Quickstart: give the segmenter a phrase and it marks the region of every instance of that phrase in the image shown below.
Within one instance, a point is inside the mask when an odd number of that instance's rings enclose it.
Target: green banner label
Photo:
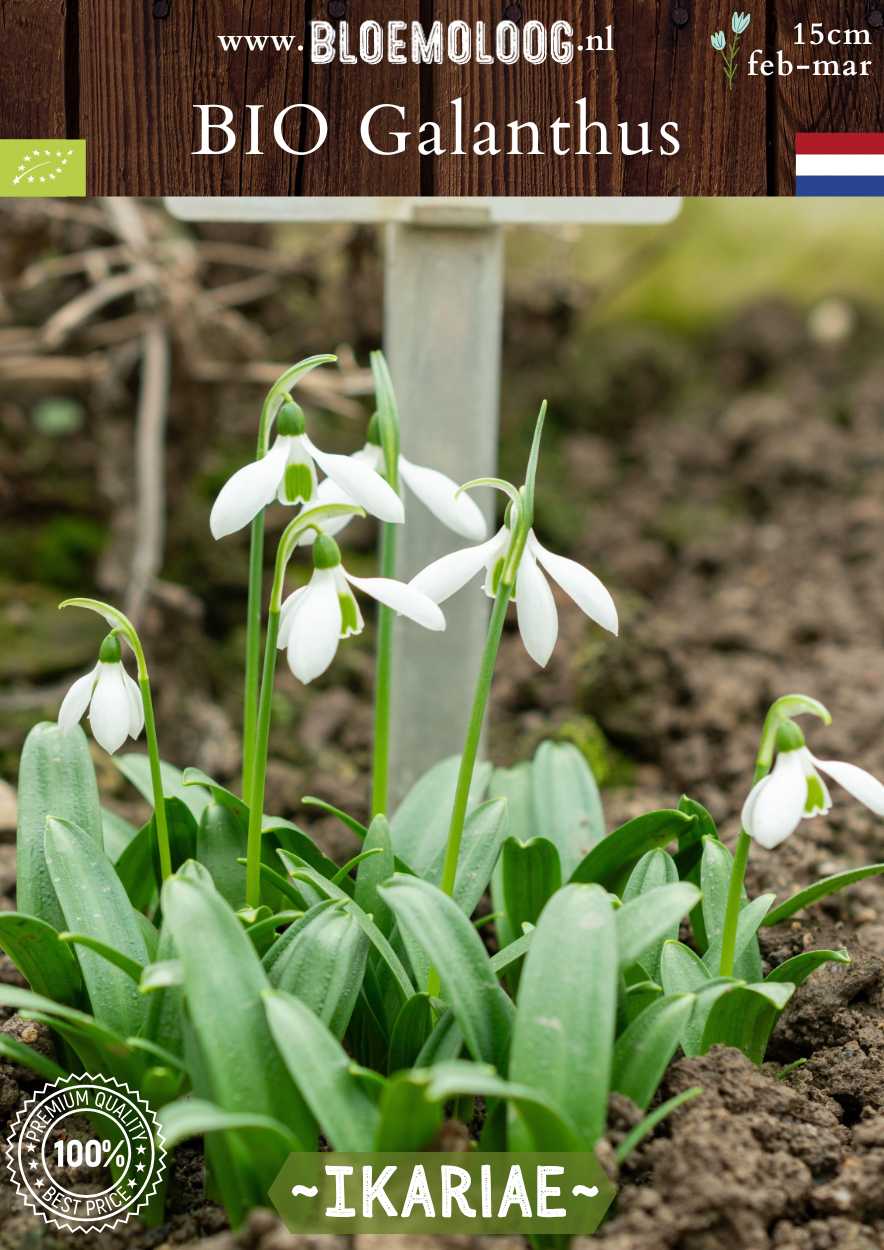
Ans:
[[[82,197],[86,195],[86,140],[50,139],[0,139],[0,197]]]
[[[617,1192],[592,1153],[332,1153],[291,1154],[270,1190],[270,1198],[291,1233],[536,1234],[540,1233],[591,1234],[596,1230]]]

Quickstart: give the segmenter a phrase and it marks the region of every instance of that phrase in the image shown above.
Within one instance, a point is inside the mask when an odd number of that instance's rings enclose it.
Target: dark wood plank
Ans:
[[[766,191],[767,90],[764,79],[747,77],[741,64],[730,92],[720,56],[711,48],[711,33],[722,29],[731,38],[730,19],[736,5],[729,0],[715,0],[709,5],[690,0],[672,4],[667,0],[619,2],[616,40],[619,89],[617,104],[620,117],[650,117],[654,132],[669,119],[678,120],[681,151],[675,156],[644,160],[633,156],[624,162],[623,193],[635,195],[698,195],[705,196],[764,195]],[[744,62],[750,48],[764,45],[769,0],[754,0],[751,6],[752,24],[742,39],[741,57]]]
[[[585,96],[588,116],[607,123],[610,155],[558,157],[554,156],[443,157],[434,162],[434,192],[448,195],[765,194],[765,83],[740,76],[729,94],[721,62],[710,45],[711,31],[730,22],[732,4],[716,0],[710,17],[697,4],[685,3],[677,24],[668,0],[598,0],[586,5],[565,5],[559,0],[524,0],[521,19],[548,22],[564,16],[571,18],[580,41],[613,25],[614,53],[579,53],[570,65],[518,63],[512,66],[443,66],[433,72],[433,105],[436,116],[445,116],[455,95],[464,99],[470,122],[487,118],[501,127],[514,118],[536,121],[545,133],[556,118],[575,118],[575,102]],[[465,20],[499,21],[500,6],[488,0],[468,0],[462,7]],[[641,125],[645,121],[653,156],[622,153],[617,125],[627,124],[627,146],[634,150],[642,145]],[[660,130],[669,121],[678,121],[681,150],[674,156],[659,154],[668,146]],[[764,0],[753,4],[753,21],[762,40],[766,19]]]
[[[288,103],[300,101],[304,72],[302,55],[252,51],[224,52],[216,36],[220,34],[301,34],[305,19],[305,0],[213,0],[173,0],[167,18],[155,18],[153,5],[144,1],[109,6],[105,0],[80,0],[80,108],[82,133],[92,138],[90,191],[94,194],[154,195],[159,194],[231,195],[236,194],[292,194],[298,175],[298,158],[283,151],[270,139],[273,117]],[[224,156],[193,156],[199,140],[195,103],[223,103],[233,110],[239,138],[236,148]],[[242,133],[243,108],[247,104],[262,105],[263,155],[246,156]]]
[[[872,73],[869,78],[816,76],[810,71],[796,71],[787,77],[771,79],[775,93],[777,120],[770,194],[794,195],[795,183],[795,135],[800,132],[884,131],[884,96],[880,86],[881,59],[884,48],[884,28],[870,24],[870,13],[883,14],[884,6],[869,5],[860,0],[848,0],[836,6],[818,2],[809,4],[804,0],[775,0],[775,43],[793,63],[812,64],[814,60],[872,59]],[[870,31],[871,44],[867,47],[795,46],[795,25],[802,21],[808,28],[813,21],[821,21],[827,30],[834,28]]]
[[[423,119],[439,121],[444,133],[451,133],[452,99],[462,98],[467,132],[479,121],[492,121],[498,129],[498,141],[506,137],[506,124],[512,121],[536,121],[545,153],[551,152],[550,126],[558,118],[568,121],[575,117],[574,101],[587,97],[589,118],[608,118],[616,113],[616,70],[614,54],[577,54],[570,65],[560,65],[550,60],[536,66],[521,60],[511,65],[443,64],[431,70],[431,111]],[[616,193],[619,158],[557,157],[553,155],[531,155],[528,135],[522,141],[524,155],[447,155],[431,159],[433,194],[457,196],[508,195],[587,195]],[[558,19],[572,20],[580,36],[602,31],[613,19],[614,0],[594,0],[593,4],[569,5],[557,0],[527,0],[518,7],[524,21],[535,20],[549,24]],[[502,6],[492,0],[467,0],[458,7],[457,17],[471,24],[482,21],[492,28],[501,20]]]
[[[0,117],[0,138],[35,138],[64,137],[68,135],[65,102],[65,56],[67,5],[65,0],[0,0],[0,80],[2,84],[3,108]]]
[[[305,99],[327,116],[330,129],[328,141],[317,153],[305,158],[299,193],[306,196],[339,195],[346,196],[421,195],[420,158],[413,142],[402,155],[376,156],[361,142],[359,131],[361,118],[372,106],[388,102],[403,106],[412,124],[404,126],[392,113],[384,114],[389,129],[416,129],[420,118],[421,90],[421,66],[410,65],[341,65],[335,62],[328,65],[308,65]],[[382,6],[375,0],[348,0],[345,11],[354,44],[360,23],[369,20],[385,22],[417,20],[419,5],[415,0],[385,0]],[[312,6],[314,20],[329,20],[327,4],[315,1]]]

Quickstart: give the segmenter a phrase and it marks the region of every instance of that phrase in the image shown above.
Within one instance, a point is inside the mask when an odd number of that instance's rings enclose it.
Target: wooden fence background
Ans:
[[[797,131],[883,131],[881,63],[884,40],[884,0],[732,0],[447,0],[56,0],[0,0],[0,138],[85,137],[88,141],[89,193],[125,195],[593,195],[598,194],[789,195],[794,189],[794,136]],[[585,34],[615,25],[615,54],[577,57],[570,66],[312,66],[300,54],[224,53],[215,35],[237,33],[302,33],[310,20],[454,20],[498,22],[505,16],[515,21],[569,19]],[[411,123],[446,115],[451,98],[464,96],[470,119],[552,121],[570,114],[572,101],[586,94],[593,116],[609,122],[678,120],[682,151],[677,157],[421,157],[413,145],[402,157],[375,157],[359,142],[357,118],[371,105],[387,100],[406,105]],[[874,58],[872,78],[739,77],[729,98],[720,58],[710,49],[710,32],[728,26],[735,7],[752,13],[743,49],[790,47],[797,20],[871,31],[872,48],[804,50],[815,56]],[[195,103],[221,102],[240,112],[243,103],[263,104],[271,117],[287,103],[312,102],[328,115],[333,134],[313,157],[295,158],[267,143],[262,156],[195,157]]]

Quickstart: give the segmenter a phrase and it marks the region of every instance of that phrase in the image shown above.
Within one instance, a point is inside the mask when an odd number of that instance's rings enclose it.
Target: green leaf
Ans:
[[[64,943],[83,947],[97,954],[103,959],[114,967],[125,973],[137,986],[140,982],[144,966],[138,963],[121,952],[101,941],[88,935],[65,932],[59,935],[59,940]]]
[[[339,808],[315,796],[308,795],[303,797],[301,801],[304,806],[315,808],[336,818],[361,840],[366,837],[368,831],[366,826]]]
[[[184,984],[184,970],[180,960],[174,959],[168,959],[149,964],[143,971],[139,984],[141,992],[146,994],[169,988],[181,988]]]
[[[694,1008],[682,1034],[681,1043],[686,1055],[693,1056],[699,1054],[706,1020],[717,997],[735,983],[733,978],[713,978],[702,959],[688,947],[678,941],[666,941],[663,947],[661,958],[661,979],[666,995],[692,993],[696,996]]]
[[[122,1035],[83,1012],[19,987],[0,983],[0,1006],[10,1007],[29,1018],[46,1024],[71,1044],[86,1071],[100,1071],[131,1084],[138,1085],[144,1070],[143,1059],[134,1053],[131,1046]]]
[[[488,789],[488,797],[493,799],[502,798],[506,800],[507,805],[509,833],[523,843],[535,835],[533,799],[532,763],[523,762],[510,769],[495,769],[492,774]]]
[[[271,1032],[282,1057],[323,1132],[336,1151],[371,1151],[379,1118],[377,1109],[351,1070],[351,1061],[335,1037],[304,1003],[282,992],[267,990],[264,995],[264,1003]]]
[[[302,830],[290,822],[275,817],[262,831],[265,844],[275,842],[278,849],[283,849],[307,863],[323,876],[330,880],[334,879],[338,871],[338,866],[324,854],[312,839]],[[347,882],[341,883],[346,888]]]
[[[701,1087],[692,1087],[672,1097],[657,1107],[627,1134],[615,1151],[616,1160],[621,1164],[631,1155],[640,1143],[665,1119],[680,1106],[697,1097],[703,1092]]]
[[[571,878],[573,882],[595,882],[611,890],[615,889],[620,879],[628,874],[641,857],[651,850],[664,847],[682,835],[694,818],[674,809],[656,811],[631,820],[603,838],[575,869]]]
[[[604,838],[604,820],[600,795],[596,781],[582,753],[572,743],[558,743],[547,741],[538,746],[532,762],[532,784],[534,823],[534,833],[551,841],[558,847],[563,878],[567,880],[581,862]]]
[[[441,1103],[426,1096],[430,1072],[423,1070],[399,1071],[387,1081],[379,1102],[379,1120],[372,1149],[383,1152],[416,1152],[430,1148],[443,1122],[443,1107]]]
[[[650,1104],[665,1071],[676,1050],[694,1007],[694,996],[690,994],[667,995],[652,1004],[633,1021],[618,1039],[614,1051],[611,1088],[630,1098],[643,1110]]]
[[[441,1014],[432,1032],[418,1055],[415,1065],[418,1068],[430,1068],[444,1061],[457,1058],[463,1049],[463,1036],[453,1012],[449,1009]]]
[[[197,794],[203,810],[198,813],[194,806],[193,813],[199,824],[207,805],[199,791],[207,791],[211,802],[227,809],[241,824],[248,825],[249,813],[248,805],[238,796],[227,788],[220,785],[199,768],[187,767],[181,775],[180,782],[185,791],[191,787],[198,787]]]
[[[364,912],[372,916],[375,923],[385,936],[389,936],[393,923],[391,914],[378,893],[378,887],[395,873],[395,861],[389,825],[383,814],[374,818],[365,838],[364,847],[366,851],[376,849],[382,852],[361,862],[358,869],[354,896],[356,902]]]
[[[512,1081],[537,1091],[556,1107],[566,1108],[581,1138],[592,1147],[604,1131],[617,1009],[617,946],[614,912],[606,892],[597,886],[568,885],[553,896],[540,917],[523,967],[514,1030],[509,1074]],[[517,1143],[510,1148],[527,1148]]]
[[[430,997],[425,993],[418,993],[404,1003],[394,1023],[390,1041],[388,1070],[392,1073],[411,1067],[427,1041],[433,1029],[433,1014]]]
[[[424,876],[446,844],[460,762],[460,757],[451,757],[435,765],[417,781],[401,803],[391,821],[391,836],[395,852],[420,876]],[[470,807],[477,805],[486,791],[492,770],[490,764],[479,764],[474,772],[470,793]]]
[[[298,862],[295,857],[280,849],[279,857],[295,879],[309,883],[319,894],[347,905],[392,974],[394,982],[404,1002],[414,993],[414,988],[406,970],[387,939],[372,919],[340,887],[325,879],[307,864]]]
[[[201,785],[185,784],[182,772],[171,764],[161,762],[160,769],[164,797],[179,799],[189,810],[194,820],[194,826],[198,825],[203,811],[210,800],[209,794]],[[121,773],[149,804],[153,805],[153,792],[149,758],[146,754],[128,753],[121,756],[112,756],[111,760]]]
[[[255,1131],[273,1136],[289,1151],[296,1151],[298,1147],[297,1140],[282,1123],[271,1117],[245,1112],[230,1112],[204,1099],[188,1098],[165,1105],[158,1114],[161,1129],[167,1151],[192,1138],[218,1132],[244,1132],[248,1134]]]
[[[293,939],[287,943],[284,952],[274,961],[270,978],[274,987],[296,997],[307,1005],[338,1039],[343,1037],[353,1012],[362,984],[370,944],[367,936],[346,904],[327,908],[320,904],[299,923]]]
[[[622,896],[624,905],[659,887],[679,882],[679,872],[675,862],[667,852],[659,848],[648,852],[640,859],[631,872]],[[668,938],[674,939],[678,937],[680,917],[673,919],[666,933],[646,951],[641,960],[641,965],[653,981],[659,979],[660,955],[663,943]]]
[[[880,863],[842,872],[822,879],[797,893],[773,909],[764,920],[764,927],[770,927],[783,921],[821,899],[863,879],[884,873],[884,864]]]
[[[782,983],[735,986],[717,999],[708,1015],[702,1038],[700,1053],[705,1053],[715,1044],[731,1045],[739,1049],[756,1064],[762,1063],[770,1035],[779,1015],[794,992],[794,985]]]
[[[64,1070],[52,1060],[10,1034],[0,1032],[0,1059],[27,1068],[51,1083],[64,1078],[66,1074]]]
[[[656,951],[671,933],[673,926],[677,929],[678,923],[699,900],[700,894],[696,887],[686,882],[678,882],[674,884],[659,886],[623,905],[615,913],[618,959],[623,970],[640,961],[650,951]]]
[[[562,885],[562,874],[559,852],[555,844],[545,838],[537,837],[523,843],[511,837],[504,842],[502,850],[501,882],[503,899],[508,925],[512,933],[520,934],[524,924],[535,925],[545,905]]]
[[[247,825],[243,825],[240,815],[228,804],[223,804],[214,799],[204,809],[199,825],[196,838],[196,857],[208,870],[218,890],[231,906],[238,907],[245,898],[245,868],[237,861],[246,853]]]
[[[507,832],[507,811],[505,802],[498,799],[479,804],[470,811],[464,826],[453,895],[454,900],[466,915],[471,916],[486,891]],[[441,885],[446,847],[441,847],[433,863],[420,876],[434,885]]]
[[[818,968],[829,961],[848,965],[851,961],[849,953],[845,949],[833,950],[820,949],[806,952],[791,958],[772,970],[765,978],[766,984],[784,982],[799,986]]]
[[[438,973],[446,1002],[451,1006],[468,1050],[476,1058],[504,1068],[508,1051],[513,1007],[497,981],[481,939],[468,919],[452,899],[427,882],[401,874],[397,874],[381,888],[381,894],[395,915],[400,926],[424,952]]]
[[[14,912],[0,912],[0,946],[27,980],[33,992],[75,1007],[80,1003],[83,992],[83,982],[78,963],[71,950],[60,941],[58,934],[49,924],[34,917]]]
[[[735,942],[734,966],[740,976],[745,965],[745,955],[747,951],[752,956],[750,945],[776,897],[772,893],[759,896],[745,903],[739,912]],[[721,961],[722,936],[720,932],[704,956],[704,961],[711,975],[718,975]]]
[[[111,863],[95,840],[75,825],[50,817],[47,821],[45,840],[46,860],[53,886],[65,918],[65,927],[70,931],[93,938],[142,967],[149,962],[147,946],[128,897]],[[125,1035],[139,1033],[146,1019],[146,1005],[129,976],[92,951],[82,948],[77,957],[96,1020]]]
[[[700,871],[703,919],[710,949],[720,951],[733,859],[731,852],[716,839],[709,838],[704,840]],[[752,981],[761,980],[762,968],[759,946],[752,932],[734,963],[733,974],[737,979]],[[741,892],[741,909],[746,907],[748,901],[744,888]],[[717,965],[713,971],[718,972]]]
[[[29,732],[21,753],[17,801],[16,894],[18,911],[44,921],[57,931],[65,925],[62,910],[54,891],[45,860],[44,837],[47,817],[52,816],[77,824],[98,848],[103,844],[102,819],[96,778],[86,737],[79,725],[63,732],[55,723],[39,723]]]
[[[428,1072],[427,1097],[443,1105],[457,1098],[468,1097],[503,1100],[510,1104],[524,1124],[531,1150],[539,1152],[581,1152],[587,1147],[576,1127],[551,1099],[533,1087],[502,1078],[489,1066],[463,1061],[448,1061],[437,1065]]]
[[[693,824],[680,833],[676,858],[680,876],[683,880],[693,868],[698,865],[702,855],[703,839],[708,837],[718,841],[717,827],[707,807],[683,794],[676,809],[688,816],[693,817]]]
[[[158,882],[155,861],[156,838],[154,819],[150,819],[138,832],[115,862],[115,869],[133,907],[138,911],[144,911],[150,908],[157,894]]]
[[[315,1137],[313,1119],[281,1059],[267,1025],[262,995],[270,986],[259,959],[236,916],[215,889],[176,874],[164,884],[162,899],[164,920],[184,970],[186,1003],[199,1054],[199,1073],[194,1080],[194,1094],[216,1103],[225,1111],[264,1115],[279,1119],[288,1126],[302,1150],[314,1149]],[[252,1166],[269,1187],[287,1155],[285,1148],[268,1146],[252,1156]]]
[[[138,831],[133,824],[109,809],[101,807],[101,815],[104,850],[110,860],[115,863],[135,837]]]

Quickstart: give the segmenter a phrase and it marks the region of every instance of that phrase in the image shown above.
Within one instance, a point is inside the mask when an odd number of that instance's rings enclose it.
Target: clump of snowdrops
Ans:
[[[242,787],[236,794],[194,768],[179,769],[161,759],[147,659],[134,626],[112,605],[76,598],[61,606],[94,610],[109,626],[93,670],[74,682],[54,723],[35,726],[23,750],[19,791],[18,912],[0,914],[0,942],[31,987],[0,986],[0,1002],[52,1028],[57,1062],[0,1033],[0,1053],[53,1081],[68,1072],[99,1071],[139,1090],[158,1112],[167,1146],[204,1134],[209,1192],[223,1202],[234,1225],[261,1204],[288,1152],[315,1150],[320,1134],[339,1151],[416,1150],[432,1144],[451,1105],[467,1120],[472,1099],[486,1103],[478,1150],[580,1151],[594,1148],[605,1130],[609,1095],[617,1090],[647,1114],[618,1150],[622,1158],[691,1091],[659,1106],[655,1092],[674,1054],[697,1055],[722,1042],[761,1062],[771,1030],[797,985],[826,961],[848,962],[846,951],[807,951],[764,976],[756,931],[883,867],[877,864],[828,878],[779,903],[769,894],[748,900],[742,883],[752,841],[770,849],[831,803],[822,773],[883,815],[884,787],[860,768],[812,758],[795,717],[829,718],[823,706],[799,694],[776,701],[767,718],[735,856],[721,843],[709,812],[690,798],[607,831],[594,775],[575,746],[544,741],[532,759],[505,771],[477,758],[501,634],[511,600],[526,649],[543,666],[557,641],[557,611],[548,576],[602,629],[617,632],[617,609],[598,577],[540,545],[532,529],[544,411],[540,414],[523,484],[485,478],[464,487],[401,456],[395,399],[383,356],[374,354],[376,406],[365,447],[348,457],[321,452],[292,393],[302,375],[334,357],[311,357],[287,371],[269,391],[260,416],[256,458],[226,484],[211,513],[218,541],[249,525],[251,548],[245,685]],[[372,819],[368,827],[316,798],[304,801],[337,816],[363,843],[355,859],[338,865],[297,824],[263,810],[275,670],[280,651],[304,683],[330,668],[341,641],[363,629],[362,595],[378,603]],[[393,813],[388,804],[389,689],[395,612],[430,630],[444,629],[444,601],[481,574],[493,605],[462,756],[434,766]],[[406,585],[393,579],[397,528],[407,521],[403,502],[424,507],[474,544],[441,559]],[[139,830],[102,808],[82,719],[87,712],[93,735],[154,811]],[[375,515],[382,525],[379,577],[349,574],[337,540],[354,514]],[[269,599],[262,602],[265,510],[278,502],[295,510],[278,544]],[[491,538],[469,492],[486,486],[505,493],[505,521]],[[474,912],[490,890],[492,905],[493,944],[484,941]],[[113,754],[144,731],[148,754]],[[162,1194],[149,1216],[162,1218]]]

